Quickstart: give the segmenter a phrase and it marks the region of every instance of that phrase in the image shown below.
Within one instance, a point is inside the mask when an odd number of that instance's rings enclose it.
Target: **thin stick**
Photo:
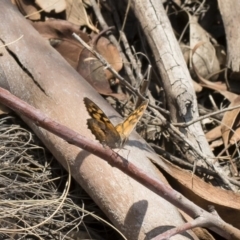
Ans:
[[[124,68],[129,78],[132,83],[136,81],[132,71],[130,67],[129,67],[128,61],[119,44],[115,37],[112,35],[110,35],[109,38],[111,41],[117,48],[120,53],[123,60]],[[103,30],[109,28],[109,27],[105,21],[102,15],[98,5],[97,4],[95,0],[90,0],[90,2],[97,18]]]
[[[199,121],[203,121],[201,120],[211,117],[220,113],[222,113],[233,110],[239,108],[240,108],[240,105],[236,106],[235,106],[219,110],[212,113],[207,114],[198,118],[193,120],[186,123],[173,123],[174,126],[181,127],[187,127]]]

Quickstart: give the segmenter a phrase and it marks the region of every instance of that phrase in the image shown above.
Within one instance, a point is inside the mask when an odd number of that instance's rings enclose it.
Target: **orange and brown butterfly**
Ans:
[[[148,104],[148,100],[145,101],[134,111],[121,123],[115,126],[111,123],[109,119],[101,109],[92,101],[88,98],[84,98],[84,103],[88,112],[91,117],[90,119],[87,119],[87,123],[88,127],[95,136],[97,140],[99,140],[103,145],[107,145],[111,148],[122,148],[131,133],[142,116]]]

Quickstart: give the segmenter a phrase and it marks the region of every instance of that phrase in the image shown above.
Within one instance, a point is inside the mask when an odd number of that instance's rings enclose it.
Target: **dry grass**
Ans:
[[[21,120],[20,121],[16,116],[0,116],[0,217],[0,239],[122,239],[111,226],[100,217],[106,219],[104,215],[96,205],[90,198],[78,185],[58,163],[53,157],[42,145],[35,135],[25,127]]]

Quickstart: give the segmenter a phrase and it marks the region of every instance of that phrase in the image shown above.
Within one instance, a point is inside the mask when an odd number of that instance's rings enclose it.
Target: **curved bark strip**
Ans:
[[[0,85],[6,88],[12,93],[42,111],[53,119],[69,127],[87,137],[95,139],[86,126],[86,120],[89,116],[83,103],[83,97],[89,97],[94,101],[110,116],[118,115],[63,58],[47,43],[8,0],[2,0],[0,11],[1,20],[0,25],[0,40],[3,44],[11,42],[23,35],[23,38],[13,44],[1,49],[0,73],[1,77]],[[76,180],[88,193],[112,221],[119,230],[129,239],[143,239],[147,236],[147,240],[159,233],[169,226],[179,226],[184,222],[176,208],[117,169],[91,154],[67,143],[54,135],[37,126],[29,120],[24,119],[61,164],[66,167],[66,161],[70,163],[71,173]],[[146,156],[153,158],[157,157],[140,137],[135,132],[125,147],[119,153],[147,172],[164,181],[163,177]],[[187,239],[178,235],[171,239]]]

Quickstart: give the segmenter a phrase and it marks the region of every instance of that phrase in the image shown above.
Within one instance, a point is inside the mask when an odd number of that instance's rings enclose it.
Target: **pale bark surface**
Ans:
[[[89,97],[96,102],[109,116],[116,116],[116,113],[86,82],[55,50],[51,48],[48,42],[41,37],[8,0],[2,0],[0,11],[1,18],[0,27],[0,39],[3,44],[11,42],[23,35],[23,38],[11,45],[1,50],[3,54],[0,63],[0,73],[1,77],[0,86],[5,88],[15,95],[42,111],[53,119],[69,127],[87,137],[95,139],[86,126],[86,120],[88,116],[83,103],[83,97]],[[164,200],[124,174],[119,170],[112,167],[104,161],[74,146],[70,145],[61,139],[40,128],[32,122],[24,118],[27,123],[61,164],[66,167],[66,161],[70,163],[71,173],[76,180],[88,193],[112,221],[119,230],[129,239],[148,239],[156,233],[163,232],[171,226],[180,226],[183,221],[177,209]],[[141,138],[134,132],[125,148],[119,153],[153,176],[165,181],[160,173],[146,157],[158,158]],[[177,235],[171,239],[187,239],[182,235]],[[183,74],[188,76],[187,71]]]
[[[228,1],[224,0],[218,0],[219,9],[221,13],[223,21],[226,34],[227,46],[228,51],[227,55],[228,57],[227,64],[228,68],[232,68],[232,71],[239,72],[240,68],[240,51],[239,53],[240,45],[240,34],[239,30],[240,14],[240,2],[237,0]]]

